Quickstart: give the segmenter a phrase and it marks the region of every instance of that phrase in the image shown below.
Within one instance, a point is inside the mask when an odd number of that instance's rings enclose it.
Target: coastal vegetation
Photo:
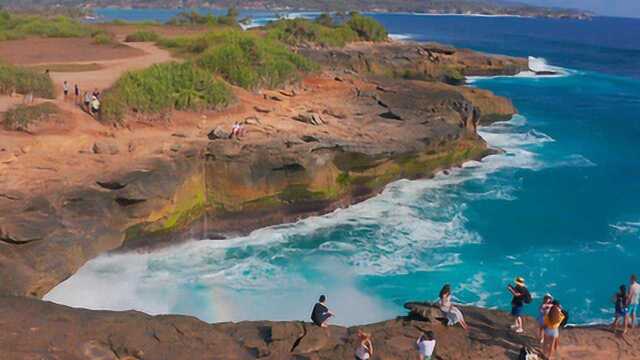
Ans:
[[[38,122],[46,120],[59,113],[59,108],[54,104],[50,102],[46,102],[36,105],[19,105],[7,111],[4,115],[2,122],[3,127],[7,130],[18,131],[28,131],[31,126]]]
[[[298,79],[300,73],[313,71],[317,66],[307,59],[294,53],[281,43],[254,33],[243,32],[238,30],[228,30],[220,32],[210,32],[206,34],[194,37],[185,37],[161,40],[160,44],[182,56],[193,59],[196,64],[206,70],[217,74],[232,84],[248,89],[254,89],[258,87],[276,87]]]
[[[128,35],[125,39],[125,42],[155,42],[159,40],[160,39],[160,35],[154,31],[140,30]]]
[[[207,37],[207,48],[198,60],[200,66],[221,76],[232,84],[248,89],[260,87],[277,87],[283,85],[287,82],[298,80],[299,73],[312,71],[316,68],[314,64],[305,58],[292,52],[280,43],[267,39],[257,37],[251,34],[233,31],[218,34],[214,33]]]
[[[93,32],[90,27],[68,17],[62,16],[50,17],[12,14],[6,11],[0,11],[0,41],[22,39],[29,36],[66,38],[71,37],[87,37],[92,36]]]
[[[233,7],[228,9],[227,14],[222,16],[217,16],[210,14],[202,15],[195,11],[187,12],[183,12],[170,19],[167,23],[168,25],[181,26],[222,26],[239,28],[238,21],[238,11]]]
[[[356,13],[352,13],[348,20],[340,24],[336,24],[333,18],[327,14],[323,14],[314,21],[303,19],[285,19],[274,22],[266,26],[268,37],[281,41],[292,46],[299,46],[305,44],[309,44],[323,46],[342,47],[349,43],[357,41],[383,41],[387,40],[388,36],[387,32],[383,25],[371,17],[363,16]]]
[[[34,96],[51,99],[55,98],[55,94],[53,82],[49,76],[42,72],[37,72],[31,69],[0,63],[0,94],[10,94],[14,92],[21,94],[27,94],[32,93]]]
[[[101,120],[121,124],[127,111],[132,111],[144,115],[153,116],[173,110],[195,110],[215,109],[225,107],[233,100],[233,96],[228,86],[222,81],[216,78],[209,72],[197,66],[193,62],[177,63],[157,64],[147,69],[127,73],[117,81],[115,85],[104,94],[101,111]]]

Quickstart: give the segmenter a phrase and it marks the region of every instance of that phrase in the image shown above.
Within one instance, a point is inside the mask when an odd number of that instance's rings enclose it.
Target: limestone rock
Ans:
[[[98,154],[115,155],[119,153],[119,149],[117,144],[112,142],[96,141],[92,147],[92,151],[94,154]]]
[[[225,131],[225,130],[218,126],[209,132],[209,134],[207,135],[210,140],[214,140],[229,139],[230,137],[230,133]]]

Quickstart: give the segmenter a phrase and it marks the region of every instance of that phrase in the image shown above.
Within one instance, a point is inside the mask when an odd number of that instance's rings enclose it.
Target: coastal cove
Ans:
[[[544,57],[554,65],[568,67],[566,76],[550,78],[506,77],[474,80],[472,86],[489,89],[513,100],[521,115],[479,130],[488,143],[507,151],[427,180],[401,181],[388,186],[382,195],[344,210],[290,224],[267,228],[223,241],[198,241],[146,254],[108,255],[89,262],[75,275],[45,297],[64,304],[100,309],[123,310],[133,308],[151,313],[185,313],[210,321],[273,319],[298,320],[307,318],[310,304],[319,293],[328,293],[340,324],[356,324],[384,320],[397,315],[404,302],[411,299],[434,299],[442,283],[452,283],[459,302],[507,310],[510,299],[503,287],[517,275],[523,275],[537,295],[551,291],[571,312],[571,323],[609,322],[612,312],[609,299],[614,290],[634,269],[639,250],[634,245],[640,233],[638,202],[639,157],[634,143],[640,128],[637,117],[640,101],[637,61],[640,45],[621,32],[609,37],[605,54],[594,42],[578,40],[585,32],[600,40],[597,22],[634,22],[627,19],[597,19],[583,24],[534,19],[490,19],[467,17],[433,17],[402,15],[375,15],[394,33],[417,40],[433,40],[495,53]],[[526,40],[513,29],[524,24],[527,30],[539,27],[538,38]],[[568,39],[565,32],[553,33],[554,27],[575,27],[576,38]]]
[[[375,13],[329,16],[313,13],[198,10],[98,8],[95,19],[0,12],[0,278],[1,360],[53,358],[68,360],[216,359],[349,360],[370,335],[376,359],[414,359],[417,337],[436,338],[435,360],[516,359],[522,351],[546,352],[554,315],[562,313],[556,303],[545,318],[545,342],[539,340],[538,305],[547,292],[560,301],[570,324],[561,326],[561,347],[552,359],[640,359],[640,329],[622,333],[608,327],[615,313],[611,295],[638,269],[640,230],[640,38],[640,20],[595,17],[588,21],[546,18]],[[513,283],[526,285],[533,298],[513,327],[512,308]],[[314,317],[324,297],[333,314],[326,329]],[[461,312],[446,308],[448,294]]]

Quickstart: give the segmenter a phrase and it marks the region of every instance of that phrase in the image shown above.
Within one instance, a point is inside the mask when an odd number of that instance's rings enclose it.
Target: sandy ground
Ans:
[[[32,38],[31,39],[4,41],[0,42],[0,58],[12,64],[21,65],[25,66],[30,65],[54,63],[69,63],[78,62],[101,61],[121,59],[144,55],[143,51],[123,44],[113,45],[95,45],[90,38]]]
[[[169,123],[130,119],[128,128],[115,128],[101,124],[80,109],[75,103],[72,95],[65,99],[62,93],[62,82],[68,80],[72,94],[74,84],[79,84],[81,91],[108,88],[127,70],[142,69],[154,64],[173,60],[169,53],[149,43],[129,44],[143,55],[103,61],[91,59],[103,68],[96,71],[50,73],[58,89],[58,98],[53,101],[64,113],[63,120],[47,125],[33,134],[13,132],[0,129],[0,194],[14,192],[47,193],[74,186],[95,184],[96,179],[126,169],[145,168],[152,160],[173,155],[170,149],[177,144],[183,147],[193,145],[203,146],[208,142],[207,133],[217,126],[229,131],[235,121],[241,121],[251,117],[259,118],[260,124],[247,126],[247,134],[242,142],[258,142],[268,138],[269,134],[285,132],[293,137],[320,131],[348,136],[346,127],[337,122],[321,129],[291,119],[297,112],[315,108],[322,109],[340,104],[342,99],[353,90],[353,85],[320,76],[305,81],[295,97],[286,96],[274,91],[266,93],[280,97],[278,101],[265,98],[264,94],[251,93],[241,89],[233,89],[239,101],[225,111],[197,113],[174,112]],[[119,153],[114,155],[94,154],[92,148],[96,142],[108,142],[118,146]],[[21,97],[1,96],[0,101],[0,113],[22,101]],[[42,61],[51,62],[58,55],[54,53],[51,58],[42,55]],[[271,110],[268,114],[257,111],[255,107]],[[76,58],[70,60],[77,64]]]

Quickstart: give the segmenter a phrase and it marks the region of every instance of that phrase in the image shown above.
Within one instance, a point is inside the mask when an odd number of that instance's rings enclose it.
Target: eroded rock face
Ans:
[[[337,70],[345,69],[364,75],[373,75],[407,79],[438,81],[456,85],[464,84],[466,76],[511,75],[528,70],[528,63],[526,59],[484,54],[464,49],[458,49],[435,43],[407,43],[392,42],[374,45],[357,43],[340,49],[307,48],[299,50],[301,53],[324,65]]]
[[[39,300],[0,296],[0,323],[4,333],[0,340],[0,358],[10,360],[50,358],[70,360],[79,359],[222,359],[226,360],[253,359],[312,359],[329,360],[352,359],[357,345],[357,331],[361,330],[372,334],[376,359],[401,360],[417,357],[415,341],[425,331],[433,331],[437,340],[435,358],[446,360],[475,359],[514,359],[523,345],[539,348],[536,322],[531,318],[526,318],[524,335],[516,334],[509,329],[512,319],[509,315],[498,311],[469,307],[461,308],[470,327],[469,333],[458,327],[448,327],[437,318],[417,318],[409,316],[373,324],[347,328],[333,325],[325,329],[301,321],[275,322],[267,321],[209,324],[189,316],[152,316],[134,311],[118,312],[75,309]],[[640,333],[632,332],[626,340],[601,327],[562,329],[561,358],[604,359],[637,359],[640,355]],[[427,309],[432,308],[429,304],[412,303]]]
[[[86,261],[102,253],[120,248],[154,248],[189,237],[217,238],[228,232],[247,232],[257,228],[329,212],[376,195],[390,182],[402,178],[414,179],[431,176],[438,170],[459,165],[468,159],[478,159],[488,154],[485,144],[477,135],[476,128],[484,113],[456,87],[438,83],[382,79],[371,81],[352,79],[353,85],[342,84],[341,106],[327,108],[309,107],[299,111],[315,122],[298,125],[309,127],[308,134],[295,139],[283,133],[250,142],[231,140],[218,129],[210,132],[200,147],[171,149],[172,155],[140,169],[96,178],[90,187],[63,191],[18,201],[0,197],[0,289],[7,294],[42,296],[61,281],[70,276]],[[487,101],[495,97],[486,93]]]

